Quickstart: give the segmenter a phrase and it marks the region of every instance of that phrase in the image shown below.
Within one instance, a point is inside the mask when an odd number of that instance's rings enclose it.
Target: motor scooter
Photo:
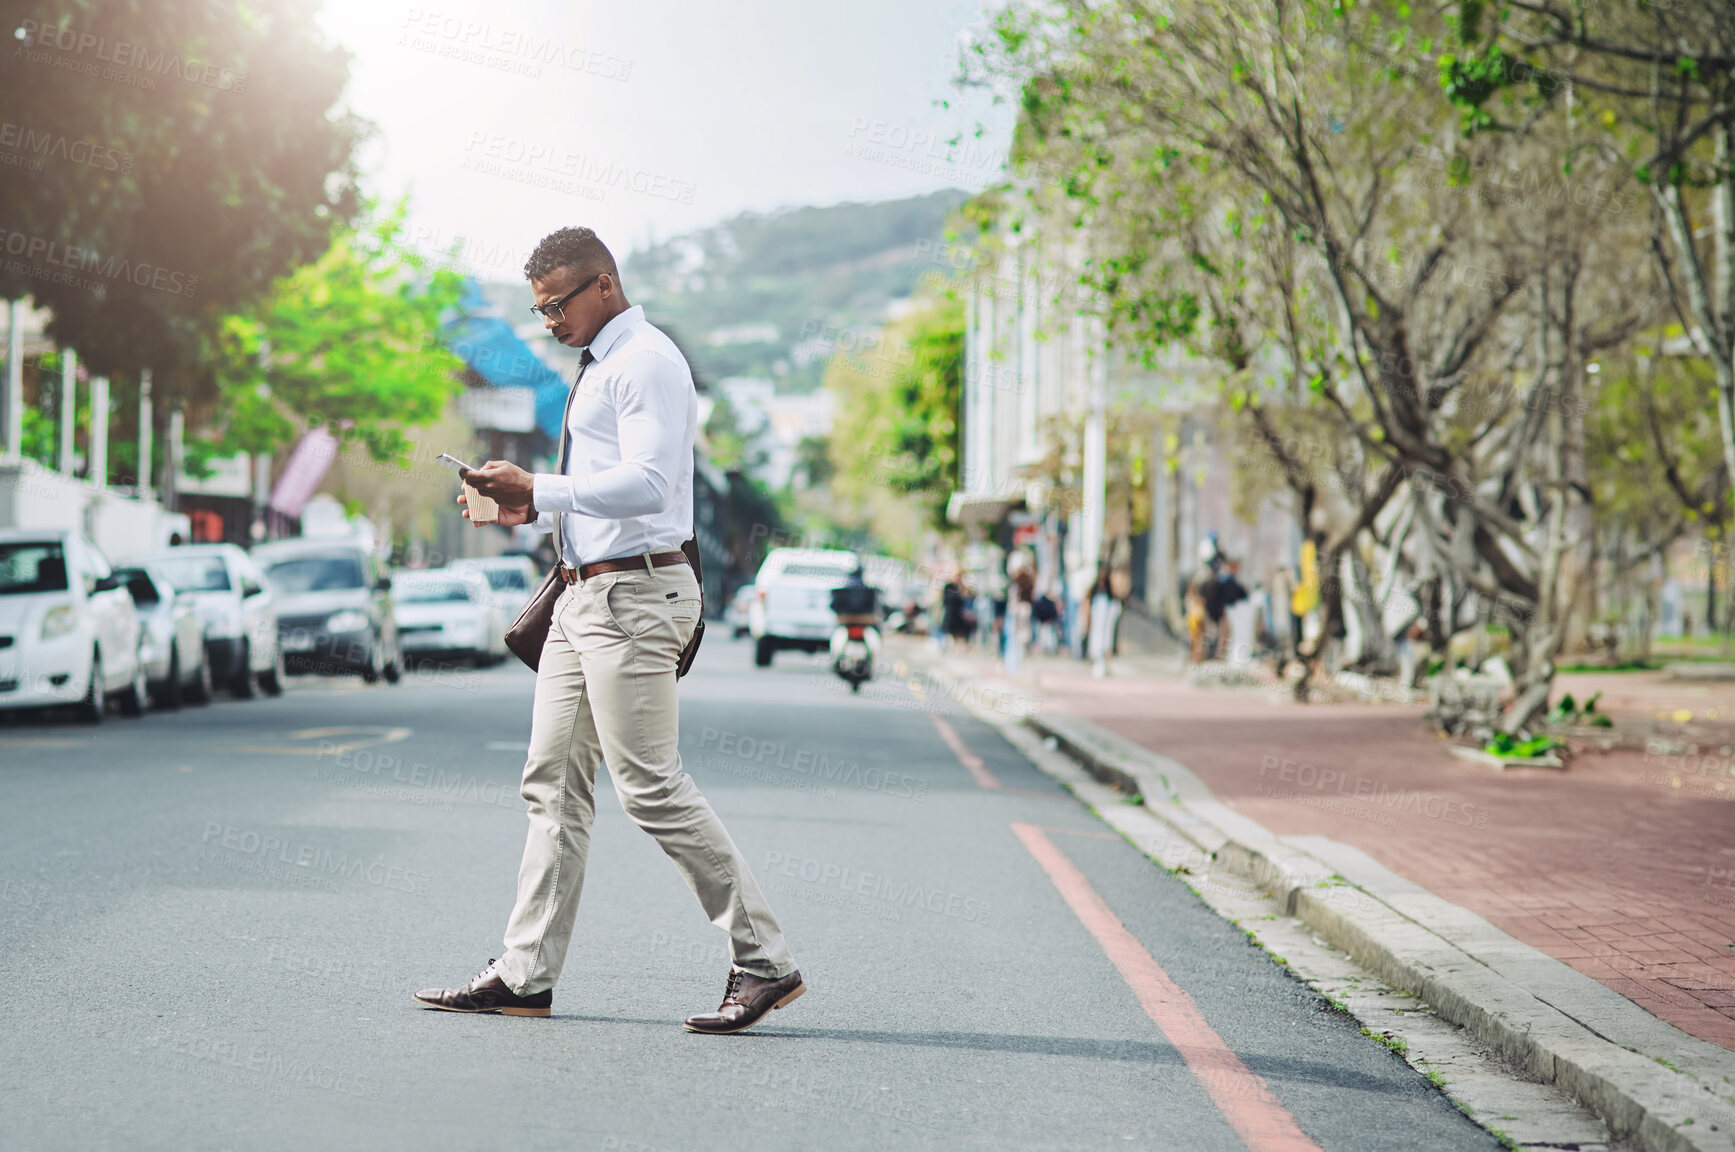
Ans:
[[[880,645],[877,590],[869,586],[854,584],[832,590],[832,608],[838,622],[829,640],[833,671],[850,685],[852,693],[858,693],[862,684],[872,679]]]

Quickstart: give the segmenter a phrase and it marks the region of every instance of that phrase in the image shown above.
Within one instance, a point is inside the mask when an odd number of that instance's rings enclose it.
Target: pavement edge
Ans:
[[[1387,982],[1410,990],[1533,1078],[1557,1086],[1604,1121],[1615,1135],[1635,1139],[1650,1152],[1735,1152],[1735,1054],[1689,1036],[1569,967],[1500,931],[1480,918],[1397,877],[1357,850],[1320,837],[1280,838],[1218,801],[1203,781],[1177,761],[1144,748],[1083,717],[1035,711],[1021,720],[1102,781],[1134,797],[1208,866],[1212,861],[1270,891],[1280,906]]]

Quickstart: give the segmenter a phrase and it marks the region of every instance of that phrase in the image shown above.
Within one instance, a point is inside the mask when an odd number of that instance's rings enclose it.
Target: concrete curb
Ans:
[[[1400,878],[1357,849],[1320,837],[1280,838],[1218,801],[1203,781],[1182,765],[1082,717],[1044,712],[1026,717],[1024,723],[1056,744],[1099,780],[1142,798],[1144,807],[1188,845],[1197,868],[1182,860],[1185,870],[1206,873],[1213,863],[1256,881],[1285,909],[1388,983],[1409,990],[1527,1074],[1558,1087],[1602,1119],[1618,1137],[1631,1137],[1650,1152],[1735,1152],[1735,1053],[1689,1036],[1595,981],[1501,931],[1485,920]]]

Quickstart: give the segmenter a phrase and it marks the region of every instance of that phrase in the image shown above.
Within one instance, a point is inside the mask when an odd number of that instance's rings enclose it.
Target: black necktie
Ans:
[[[582,350],[579,370],[568,396],[562,419],[557,473],[562,477],[566,476],[571,443],[569,422],[571,406],[587,369],[595,358],[588,346]],[[563,513],[555,512],[553,516],[553,541],[558,563],[567,564],[562,528]]]

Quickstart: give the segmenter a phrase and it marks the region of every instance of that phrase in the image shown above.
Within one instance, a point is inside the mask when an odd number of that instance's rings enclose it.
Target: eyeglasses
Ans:
[[[563,306],[598,280],[603,273],[598,273],[558,300],[545,305],[531,305],[530,309],[535,315],[560,323],[564,318]]]

